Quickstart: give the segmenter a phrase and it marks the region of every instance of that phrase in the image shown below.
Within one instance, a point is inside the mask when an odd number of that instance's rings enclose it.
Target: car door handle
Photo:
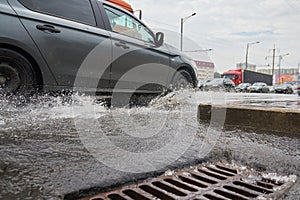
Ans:
[[[44,31],[48,31],[52,33],[60,33],[61,31],[60,30],[55,28],[54,26],[50,25],[38,25],[35,27],[39,30]]]
[[[124,49],[129,49],[130,47],[125,44],[127,43],[123,42],[117,42],[116,41],[115,46],[120,47],[122,47]]]

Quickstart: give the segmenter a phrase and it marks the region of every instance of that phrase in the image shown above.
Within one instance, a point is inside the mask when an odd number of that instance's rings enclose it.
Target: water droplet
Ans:
[[[4,120],[0,120],[0,126],[5,126],[6,124]]]

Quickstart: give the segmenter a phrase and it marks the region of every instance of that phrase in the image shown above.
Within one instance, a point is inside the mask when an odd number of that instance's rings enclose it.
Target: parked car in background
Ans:
[[[235,87],[235,91],[238,92],[248,92],[248,88],[252,85],[249,83],[243,83],[239,84],[239,85]]]
[[[275,93],[282,93],[289,94],[293,94],[293,92],[294,92],[291,84],[289,83],[282,83],[284,84],[276,85],[275,88]]]
[[[217,78],[203,85],[203,89],[206,91],[210,90],[217,91],[225,91],[230,92],[235,91],[235,85],[233,81],[227,78]]]
[[[296,95],[298,87],[298,83],[296,82],[292,82],[292,85],[293,93],[295,93]]]
[[[268,93],[270,90],[266,83],[260,82],[256,82],[258,83],[255,83],[251,86],[248,88],[249,92],[253,92],[264,93]]]
[[[211,81],[211,79],[204,79],[202,80],[198,80],[198,88],[201,90],[203,90],[203,86],[207,83]]]
[[[269,93],[275,93],[275,86],[268,86],[269,90]]]

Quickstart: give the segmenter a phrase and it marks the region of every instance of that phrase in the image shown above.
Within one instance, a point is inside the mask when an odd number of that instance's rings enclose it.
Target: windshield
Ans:
[[[225,74],[221,77],[226,78],[233,79],[237,76],[234,74]]]
[[[264,86],[266,84],[262,83],[254,83],[253,86]]]
[[[155,40],[153,36],[151,31],[139,21],[135,19],[135,18],[128,14],[119,10],[109,6],[104,6],[105,10],[110,22],[112,31],[126,35],[137,39],[152,43],[154,44]]]
[[[243,83],[238,85],[241,87],[244,87],[250,85],[247,83]]]
[[[212,83],[222,83],[224,79],[220,79],[222,78],[218,79],[214,79],[208,83],[214,84]]]

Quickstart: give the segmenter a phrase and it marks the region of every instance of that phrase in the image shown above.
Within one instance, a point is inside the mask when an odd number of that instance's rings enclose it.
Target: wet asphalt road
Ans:
[[[202,103],[213,103],[239,104],[253,106],[287,107],[291,109],[300,109],[298,95],[250,94],[218,94],[186,92],[161,99],[146,108],[114,108],[108,109],[98,104],[94,104],[92,99],[88,97],[74,97],[75,101],[71,105],[60,98],[44,97],[33,103],[22,105],[17,105],[6,99],[1,99],[0,118],[0,199],[72,199],[101,191],[105,189],[140,180],[162,173],[169,169],[176,169],[193,165],[206,161],[224,159],[241,163],[260,170],[265,170],[285,175],[295,174],[300,178],[300,140],[275,136],[266,134],[246,133],[238,130],[230,132],[222,131],[220,126],[213,129],[203,124],[198,125],[196,118],[197,104]],[[142,172],[140,167],[135,168],[137,173],[130,173],[117,170],[136,161],[130,157],[123,157],[114,154],[114,150],[102,143],[98,143],[97,138],[104,136],[118,148],[138,154],[155,151],[164,147],[178,137],[183,139],[157,157],[151,157],[151,152],[144,161],[151,163],[156,170],[149,172]],[[300,188],[299,180],[286,197],[286,199],[300,199]],[[111,157],[116,159],[115,167],[110,167],[108,162]],[[139,135],[131,135],[142,130],[143,134]],[[178,150],[183,146],[187,146],[178,154]],[[145,125],[146,129],[139,129]],[[176,155],[170,159],[169,155]],[[99,150],[94,153],[95,148]],[[159,126],[159,130],[154,129]],[[108,154],[110,158],[105,158]],[[169,158],[171,162],[166,162]]]

